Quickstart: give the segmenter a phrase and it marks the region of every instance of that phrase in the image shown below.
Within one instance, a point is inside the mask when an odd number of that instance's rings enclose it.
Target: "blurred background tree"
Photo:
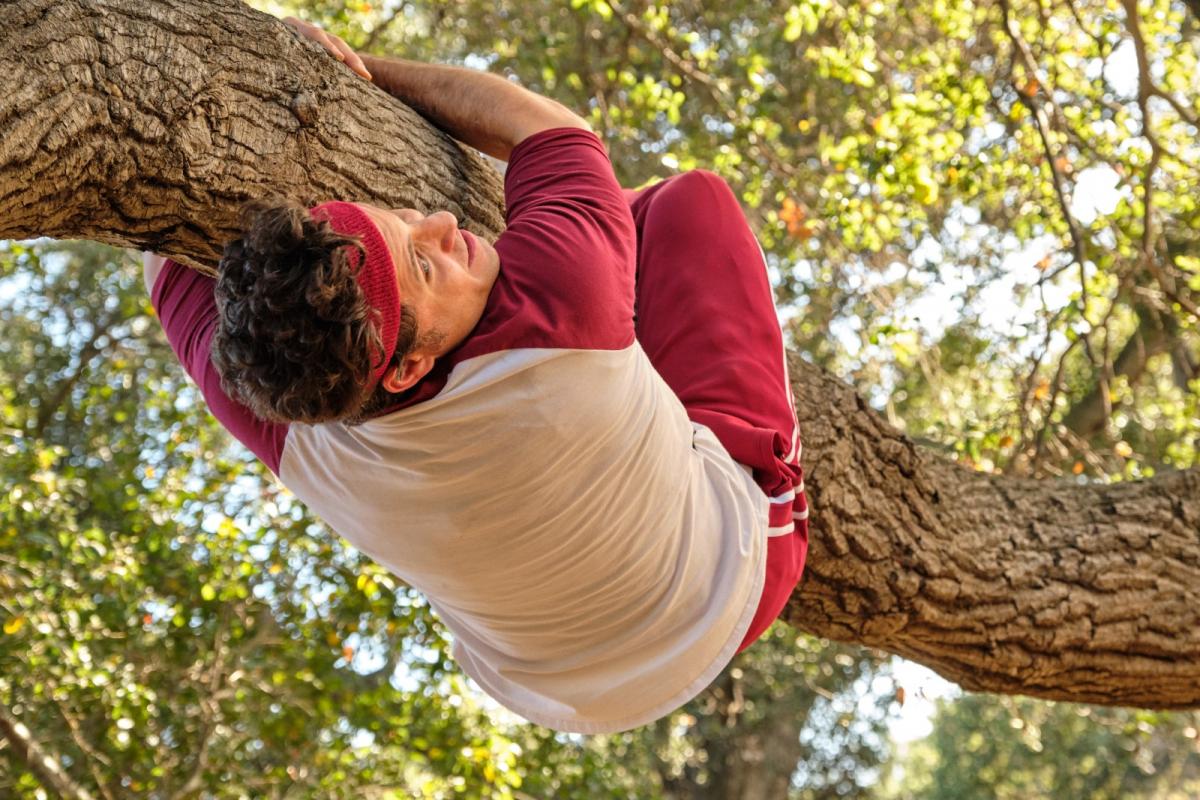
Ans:
[[[571,737],[523,725],[482,699],[449,661],[445,634],[419,597],[343,545],[213,424],[162,340],[131,257],[94,244],[8,243],[0,253],[0,450],[0,797],[272,797],[1185,797],[1196,796],[1200,755],[1196,714],[1159,714],[975,696],[942,699],[927,740],[895,748],[887,736],[905,687],[878,656],[809,640],[778,626],[688,707],[645,729],[610,737]],[[855,384],[899,428],[976,469],[1107,482],[1195,465],[1200,428],[1200,213],[1197,209],[1200,27],[1195,2],[1092,0],[679,2],[597,1],[455,2],[253,2],[274,15],[297,14],[329,28],[358,48],[499,71],[590,116],[627,186],[696,166],[717,170],[737,189],[765,248],[792,346]]]
[[[913,745],[905,757],[891,763],[891,779],[879,797],[960,800],[967,798],[1084,798],[1104,800],[1135,797],[1185,800],[1200,794],[1200,761],[1196,749],[1196,718],[1191,715],[1092,707],[1015,698],[975,695],[939,702],[931,736]]]

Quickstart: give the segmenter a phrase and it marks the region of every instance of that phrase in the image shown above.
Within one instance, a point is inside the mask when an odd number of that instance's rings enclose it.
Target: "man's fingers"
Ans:
[[[343,58],[340,52],[323,29],[293,17],[287,17],[282,21],[287,25],[299,36],[316,42],[340,60]]]
[[[337,38],[331,36],[321,29],[317,28],[313,30],[312,38],[319,43],[336,58],[340,61],[345,61],[345,56],[334,41]]]
[[[333,56],[347,65],[357,74],[369,80],[373,78],[364,63],[354,50],[339,37],[328,33],[319,27],[293,17],[288,17],[281,20],[301,36],[316,42],[326,49]]]
[[[351,50],[345,62],[355,73],[368,80],[372,80],[372,76],[359,55]]]
[[[331,35],[331,38],[339,50],[340,58],[345,64],[358,74],[366,79],[370,80],[371,76],[360,56],[343,40],[335,35]]]

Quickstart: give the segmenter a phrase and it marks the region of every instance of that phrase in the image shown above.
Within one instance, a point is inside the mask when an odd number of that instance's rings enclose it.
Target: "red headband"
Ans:
[[[366,253],[366,264],[360,264],[361,258],[357,249],[349,250],[352,266],[358,267],[356,276],[369,304],[380,314],[380,333],[383,346],[383,353],[372,353],[373,372],[368,385],[372,390],[382,377],[394,353],[400,326],[401,301],[394,264],[389,250],[379,229],[367,214],[355,204],[335,201],[323,203],[309,210],[314,220],[327,220],[338,234],[358,237]]]

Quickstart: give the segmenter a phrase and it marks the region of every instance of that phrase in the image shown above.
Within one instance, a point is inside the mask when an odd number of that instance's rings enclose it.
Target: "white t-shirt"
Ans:
[[[636,344],[621,350],[510,349],[459,363],[437,397],[357,426],[292,424],[281,463],[281,478],[292,491],[351,543],[423,593],[454,636],[454,656],[467,674],[500,703],[530,720],[558,730],[593,733],[623,730],[651,722],[690,700],[710,683],[735,653],[755,610],[763,584],[768,501],[746,470],[735,463],[709,430],[692,422]]]

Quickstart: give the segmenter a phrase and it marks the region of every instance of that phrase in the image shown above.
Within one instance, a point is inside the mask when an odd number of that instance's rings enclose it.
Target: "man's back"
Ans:
[[[438,397],[357,426],[293,425],[280,469],[283,480],[308,506],[357,547],[424,593],[453,634],[455,659],[488,693],[530,720],[561,730],[602,733],[645,724],[679,706],[710,683],[743,639],[761,591],[768,500],[705,428],[696,428],[636,343],[622,350],[515,349],[461,362]]]

